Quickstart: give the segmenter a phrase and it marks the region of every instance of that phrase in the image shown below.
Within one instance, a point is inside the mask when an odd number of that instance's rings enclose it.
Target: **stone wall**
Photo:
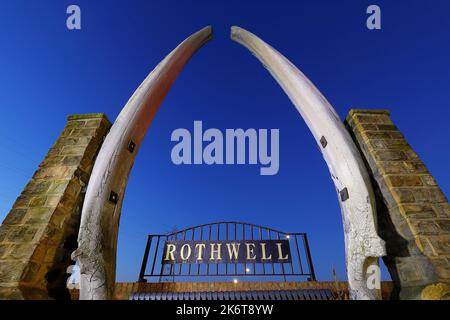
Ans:
[[[70,255],[77,245],[77,239],[83,195],[98,151],[111,125],[107,118],[102,113],[68,116],[67,125],[31,179],[15,202],[11,210],[0,227],[0,299],[31,299],[70,298],[69,293],[65,286],[67,268],[71,263]]]
[[[235,291],[250,291],[273,290],[313,289],[330,289],[338,300],[349,300],[348,283],[339,281],[321,282],[314,282],[310,281],[298,282],[291,281],[283,282],[274,282],[268,281],[262,282],[258,281],[248,282],[240,282],[236,283],[230,282],[176,282],[144,283],[140,282],[116,283],[114,293],[114,300],[128,300],[131,293],[166,292],[212,292]],[[381,282],[382,298],[386,300],[390,298],[393,287],[392,282]],[[78,299],[78,290],[75,289],[70,291],[74,300]]]
[[[378,225],[380,236],[386,241],[387,255],[384,259],[398,290],[397,295],[402,299],[450,298],[450,207],[447,199],[424,164],[392,121],[387,110],[364,110],[356,109],[350,111],[346,123],[356,142],[365,157],[373,182],[377,199]]]

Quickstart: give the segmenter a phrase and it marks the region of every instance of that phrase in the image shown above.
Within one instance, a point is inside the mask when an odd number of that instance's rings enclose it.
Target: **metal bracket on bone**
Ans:
[[[325,137],[323,135],[320,140],[320,142],[323,148],[324,148],[326,147],[328,143]]]
[[[133,153],[136,146],[136,144],[132,141],[134,140],[130,140],[129,144],[128,144],[127,148],[130,153]]]
[[[116,204],[117,204],[118,200],[118,198],[119,198],[117,193],[113,191],[110,192],[109,200],[111,203]]]
[[[349,199],[349,195],[348,190],[346,187],[339,192],[340,196],[342,202],[344,202]]]

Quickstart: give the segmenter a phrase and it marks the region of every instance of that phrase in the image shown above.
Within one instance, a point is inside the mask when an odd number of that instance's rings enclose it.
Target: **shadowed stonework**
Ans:
[[[68,116],[68,122],[63,131],[15,203],[0,227],[0,299],[30,299],[69,298],[69,292],[65,288],[66,268],[73,263],[70,259],[70,254],[77,246],[77,239],[83,195],[98,151],[111,125],[107,118],[102,113]]]
[[[379,234],[386,242],[387,255],[384,260],[397,287],[397,294],[402,299],[450,299],[450,208],[447,199],[424,164],[391,120],[388,110],[364,110],[356,109],[349,112],[346,122],[365,158],[372,177],[372,181],[377,198],[377,209]]]
[[[113,300],[128,300],[131,294],[136,293],[167,292],[210,292],[257,291],[280,290],[309,289],[330,289],[335,299],[342,300],[349,300],[349,296],[348,283],[339,281],[321,282],[312,281],[298,282],[261,282],[258,281],[254,282],[240,282],[236,283],[230,282],[170,282],[148,283],[116,283]],[[392,282],[381,282],[382,299],[389,299],[393,289]],[[72,299],[77,301],[79,294],[78,289],[71,290]]]

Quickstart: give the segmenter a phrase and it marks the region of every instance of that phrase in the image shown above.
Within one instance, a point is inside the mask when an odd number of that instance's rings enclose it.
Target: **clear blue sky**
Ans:
[[[324,161],[308,129],[292,104],[261,64],[242,47],[228,39],[230,25],[239,25],[253,32],[282,52],[314,82],[344,119],[350,108],[386,108],[391,110],[393,119],[425,162],[447,195],[450,190],[449,106],[450,96],[450,3],[446,1],[205,1],[74,1],[6,1],[0,8],[0,151],[0,219],[4,218],[18,195],[65,125],[67,114],[105,112],[112,121],[139,84],[164,56],[188,35],[206,25],[214,25],[215,37],[189,63],[171,89],[155,118],[133,168],[124,203],[120,229],[117,277],[119,281],[135,280],[139,271],[146,235],[218,220],[240,220],[264,225],[286,231],[308,232],[318,279],[330,279],[333,264],[341,278],[345,277],[343,232],[336,194]],[[280,128],[280,170],[277,176],[260,176],[257,166],[174,166],[170,160],[171,132],[178,127],[192,128],[193,120],[202,120],[206,128]],[[376,3],[382,8],[382,31],[368,31],[365,26],[367,5]],[[65,24],[68,4],[78,4],[82,11],[82,31],[67,31]]]

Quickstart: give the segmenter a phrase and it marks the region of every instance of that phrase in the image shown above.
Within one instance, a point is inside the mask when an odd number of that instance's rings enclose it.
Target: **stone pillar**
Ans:
[[[401,299],[437,299],[450,298],[450,207],[447,199],[424,164],[391,120],[389,112],[385,110],[367,110],[353,109],[347,117],[346,124],[365,158],[369,169],[377,198],[377,214],[379,234],[386,242],[387,256],[383,259],[389,270],[397,289],[397,296]]]
[[[0,228],[0,299],[31,299],[70,298],[69,293],[65,286],[67,268],[71,263],[70,254],[77,246],[77,237],[84,191],[89,179],[96,155],[111,125],[107,118],[102,114],[69,115],[67,125],[16,201]]]

